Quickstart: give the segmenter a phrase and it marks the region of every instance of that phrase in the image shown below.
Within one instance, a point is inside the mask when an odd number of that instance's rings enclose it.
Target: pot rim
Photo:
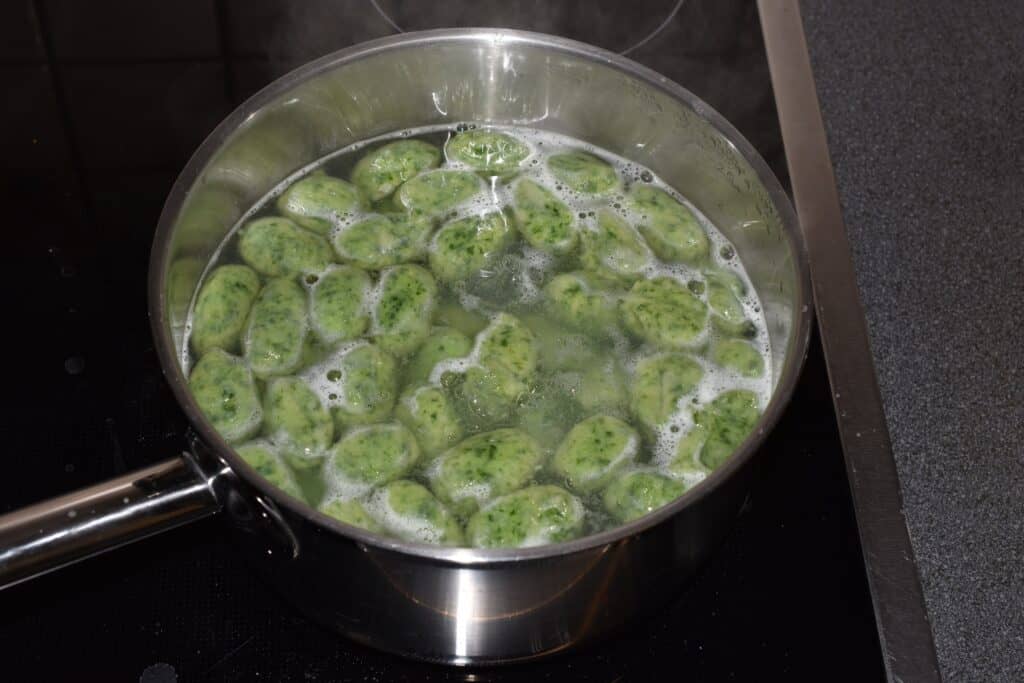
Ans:
[[[806,358],[812,321],[811,290],[807,250],[795,212],[781,184],[755,149],[723,116],[682,86],[633,60],[595,46],[562,37],[527,31],[487,28],[458,28],[408,32],[360,43],[309,62],[272,82],[240,105],[214,129],[194,153],[174,183],[163,208],[156,228],[149,264],[149,316],[158,357],[165,377],[178,403],[201,438],[242,479],[269,500],[314,523],[367,546],[461,566],[513,563],[568,555],[610,545],[643,532],[704,499],[752,458],[787,406]],[[231,446],[214,430],[192,398],[178,361],[167,320],[166,279],[172,228],[189,190],[210,160],[245,120],[297,85],[333,68],[388,51],[408,49],[441,42],[460,43],[526,44],[557,51],[609,66],[646,83],[687,105],[727,139],[753,168],[776,208],[793,253],[798,278],[793,307],[798,319],[793,328],[780,379],[755,429],[727,461],[675,501],[629,523],[574,540],[526,548],[485,549],[442,546],[391,539],[339,521],[278,490],[235,454]]]

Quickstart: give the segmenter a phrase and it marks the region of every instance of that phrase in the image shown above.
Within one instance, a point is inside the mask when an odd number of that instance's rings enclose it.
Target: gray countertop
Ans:
[[[802,11],[847,228],[852,246],[912,538],[944,679],[951,681],[1024,681],[1024,261],[1024,2],[925,0],[879,3],[847,3],[804,0]]]

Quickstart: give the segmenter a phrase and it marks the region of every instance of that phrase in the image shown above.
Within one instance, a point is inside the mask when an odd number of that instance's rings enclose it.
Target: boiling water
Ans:
[[[680,263],[667,263],[652,257],[642,273],[645,278],[670,277],[685,285],[703,281],[708,265],[730,272],[743,282],[746,293],[737,297],[747,320],[753,323],[746,338],[762,355],[765,371],[757,378],[748,378],[712,363],[707,352],[721,334],[708,324],[706,343],[690,354],[704,370],[697,388],[680,400],[674,414],[656,430],[641,430],[637,461],[642,466],[657,467],[671,460],[680,438],[693,426],[693,408],[709,402],[726,389],[745,389],[756,393],[762,411],[770,398],[772,373],[769,340],[761,304],[733,246],[693,204],[642,166],[581,141],[549,132],[519,127],[487,127],[513,135],[528,145],[531,152],[515,178],[526,177],[549,189],[570,208],[581,228],[594,226],[599,209],[611,210],[635,227],[646,218],[627,201],[631,186],[644,183],[663,189],[691,210],[710,240],[710,263],[696,267]],[[571,367],[573,355],[601,361],[601,372],[621,374],[627,386],[638,361],[659,351],[616,328],[597,336],[569,330],[559,339],[568,365],[555,371],[541,366],[528,392],[517,401],[522,409],[503,421],[481,420],[473,414],[459,414],[467,435],[496,428],[521,426],[529,407],[549,403],[558,406],[530,424],[530,430],[550,457],[563,436],[579,421],[592,414],[576,403],[580,386],[572,381],[593,367]],[[554,257],[519,240],[475,276],[451,286],[439,281],[438,309],[478,317],[480,327],[502,312],[509,312],[526,321],[539,320],[563,329],[545,307],[543,287],[554,275],[579,269],[572,256]],[[275,199],[293,183],[316,170],[336,178],[349,179],[355,162],[382,145],[404,137],[422,140],[444,149],[449,137],[476,125],[413,129],[362,142],[337,151],[292,174],[254,206],[233,227],[208,264],[203,278],[221,264],[241,262],[237,246],[237,231],[253,219],[276,214]],[[588,152],[614,166],[621,183],[617,191],[599,197],[573,192],[549,171],[546,159],[554,154],[579,150]],[[296,473],[306,499],[313,506],[333,498],[363,498],[371,508],[380,508],[379,499],[337,477],[313,471]],[[512,178],[487,176],[484,189],[445,216],[446,221],[493,212],[514,204]],[[478,364],[479,338],[468,357],[440,361],[430,374],[430,381],[443,387],[446,375],[461,373]],[[586,509],[585,534],[614,525],[597,494],[580,495]],[[363,210],[330,217],[335,225],[327,240],[373,213],[397,210],[390,197]],[[325,406],[339,405],[337,382],[319,381],[307,366],[295,374],[306,378]],[[193,327],[190,308],[182,361],[187,371],[195,361],[187,340]],[[534,483],[566,484],[546,468],[540,468]],[[455,159],[442,158],[442,169],[473,170]],[[429,463],[425,463],[410,476],[426,484]],[[399,360],[398,376],[403,377],[408,358]],[[308,289],[317,279],[313,276],[303,279]],[[704,476],[698,473],[687,482],[691,486]],[[342,342],[349,347],[365,343],[359,340]],[[628,408],[622,415],[630,421]]]

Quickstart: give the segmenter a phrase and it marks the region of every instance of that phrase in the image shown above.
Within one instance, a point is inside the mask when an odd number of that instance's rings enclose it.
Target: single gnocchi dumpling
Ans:
[[[377,270],[390,266],[424,259],[433,225],[429,219],[401,213],[372,214],[364,219],[339,229],[333,239],[334,249],[340,259],[366,269]]]
[[[430,332],[430,324],[437,298],[437,285],[429,272],[421,267],[413,265],[403,265],[390,268],[382,273],[379,287],[378,302],[373,311],[373,326],[371,332],[376,342],[382,349],[398,356],[403,356],[412,353],[426,340]]]
[[[356,428],[346,434],[330,450],[324,468],[324,479],[337,490],[345,492],[350,497],[363,495],[372,488],[404,477],[419,460],[420,452],[416,439],[406,427],[398,423],[383,423]]]
[[[286,278],[274,278],[266,283],[253,305],[243,342],[246,357],[255,375],[262,379],[269,377],[289,374],[297,370],[303,359],[305,340],[308,326],[307,317],[307,295],[294,280]]]
[[[400,205],[412,213],[427,216],[443,216],[484,190],[483,180],[473,172],[449,170],[432,170],[414,177],[400,187],[396,196]]]
[[[366,505],[367,509],[387,533],[405,541],[426,543],[448,546],[459,546],[464,540],[462,529],[454,515],[425,487],[411,480],[397,480],[371,493]]]
[[[578,240],[578,232],[574,217],[570,209],[549,190],[531,180],[523,178],[516,183],[514,191],[514,207],[513,212],[518,230],[526,242],[537,249],[556,256],[566,255],[574,249]]]
[[[508,246],[511,240],[511,231],[504,213],[499,210],[480,216],[473,216],[448,222],[435,234],[430,248],[429,261],[431,269],[440,280],[447,282],[454,282],[466,279],[483,269]]]
[[[260,289],[259,278],[255,271],[245,265],[223,265],[214,270],[203,285],[197,297],[192,317],[192,329],[190,339],[191,348],[200,357],[213,348],[219,348],[229,352],[238,350],[239,341],[251,308]]]
[[[765,370],[765,363],[762,354],[751,344],[745,341],[733,339],[729,340],[721,340],[713,345],[711,357],[715,364],[734,371],[745,377],[752,378],[762,377]]]
[[[501,313],[494,318],[491,323],[478,337],[479,361],[482,366],[489,369],[503,369],[520,379],[529,379],[534,373],[537,366],[538,348],[536,339],[531,330],[520,321],[517,317],[507,313]]]
[[[605,161],[589,153],[579,150],[552,155],[547,162],[548,167],[554,177],[571,190],[589,195],[606,194],[618,186],[618,175],[612,166]]]
[[[382,422],[391,415],[397,393],[396,362],[394,358],[374,344],[358,342],[340,348],[333,356],[307,370],[304,374],[313,385],[323,387],[332,410],[338,433],[351,426]]]
[[[192,370],[189,379],[189,388],[198,406],[220,435],[230,443],[246,439],[258,431],[263,417],[263,413],[253,376],[243,359],[233,356],[218,348],[214,348],[202,357]]]
[[[527,547],[570,540],[581,534],[585,517],[585,510],[581,501],[573,495],[559,487],[551,485],[537,485],[498,498],[487,504],[470,519],[467,525],[467,540],[471,546],[488,548],[499,547]]]
[[[707,437],[700,455],[700,461],[707,467],[713,470],[729,458],[744,440],[749,436],[760,417],[759,401],[752,391],[738,389],[726,391],[720,394],[695,415],[696,423],[707,428]]]
[[[594,333],[606,332],[613,324],[616,318],[616,303],[613,297],[601,291],[582,273],[574,272],[557,275],[543,288],[548,306],[553,316],[573,327]]]
[[[727,271],[705,273],[707,298],[708,304],[711,310],[711,321],[715,328],[728,335],[750,337],[756,334],[756,329],[751,321],[746,318],[744,310],[739,300],[746,288],[740,279]]]
[[[635,335],[659,347],[670,349],[684,349],[694,347],[702,343],[706,335],[707,305],[674,279],[665,276],[637,282],[621,300],[619,306],[619,313],[625,327]]]
[[[699,264],[708,258],[710,244],[707,236],[694,215],[688,208],[662,189],[646,185],[636,185],[630,194],[633,208],[644,216],[639,226],[639,230],[657,256],[666,261],[679,261],[691,264]]]
[[[538,444],[522,430],[511,428],[503,428],[469,437],[439,456],[427,472],[431,488],[442,501],[452,505],[463,514],[470,514],[490,500],[524,487],[534,476],[542,461],[542,452]]]
[[[351,177],[353,182],[372,201],[379,201],[390,195],[401,185],[421,172],[438,167],[441,160],[441,153],[435,146],[416,140],[399,140],[382,146],[370,152],[355,165]]]
[[[522,397],[526,396],[530,386],[522,379],[501,366],[487,368],[480,366],[471,366],[461,376],[448,373],[441,378],[442,383],[452,391],[456,410],[469,432],[488,429],[509,421],[516,406]]]
[[[278,198],[277,205],[279,211],[302,227],[322,235],[327,235],[332,229],[335,223],[364,208],[364,201],[358,188],[343,180],[329,176],[322,172],[316,172],[294,183]]]
[[[258,439],[241,445],[236,448],[236,453],[260,475],[272,484],[287,494],[300,500],[304,500],[304,496],[296,481],[293,473],[287,466],[275,447],[269,442],[263,439]]]
[[[675,500],[687,490],[687,484],[683,481],[671,478],[652,470],[638,469],[624,473],[607,487],[602,496],[604,507],[611,516],[623,523],[639,518]]]
[[[689,356],[679,353],[665,353],[643,359],[637,364],[630,391],[632,412],[645,426],[654,429],[665,423],[677,410],[680,399],[695,390],[703,376],[704,372],[700,364]]]
[[[507,422],[520,398],[526,394],[537,366],[538,348],[533,334],[517,317],[501,312],[478,336],[476,342],[478,364],[470,367],[458,379],[440,378],[454,392],[456,406],[469,429],[489,428],[499,422]]]
[[[496,175],[503,175],[516,171],[530,155],[530,148],[523,142],[508,134],[492,130],[476,128],[459,133],[449,139],[445,147],[447,157],[466,164],[475,170]]]
[[[312,285],[310,291],[310,321],[317,338],[324,344],[328,345],[357,338],[365,332],[369,323],[369,296],[372,289],[372,283],[368,274],[360,268],[350,265],[333,266]]]
[[[607,415],[596,415],[579,423],[569,432],[556,452],[552,462],[552,469],[567,481],[572,490],[585,494],[602,489],[621,469],[635,462],[639,447],[639,436],[629,424],[620,419]]]
[[[595,224],[581,231],[581,245],[580,262],[583,269],[602,279],[618,284],[627,286],[641,277],[644,271],[652,262],[652,254],[640,234],[623,218],[611,210],[603,209],[598,211]]]
[[[673,458],[665,465],[665,472],[675,478],[683,480],[689,488],[703,480],[710,470],[701,462],[700,458],[703,447],[707,439],[708,430],[703,425],[695,424],[678,440]]]
[[[319,467],[334,437],[334,426],[329,412],[315,392],[301,379],[294,377],[277,377],[267,383],[264,400],[265,419],[264,432],[278,448],[288,464],[297,470],[307,470]]]
[[[405,371],[405,382],[411,384],[419,384],[429,380],[436,365],[445,360],[465,357],[471,352],[473,344],[470,338],[458,330],[447,327],[435,328],[406,366]]]
[[[463,430],[455,410],[447,395],[440,387],[433,385],[422,385],[408,390],[400,397],[395,411],[396,417],[412,431],[425,454],[432,456],[450,447],[462,438]]]
[[[346,499],[333,497],[324,501],[318,508],[321,512],[342,522],[375,533],[383,533],[384,529],[368,512],[363,502],[355,499]]]
[[[245,263],[266,277],[294,277],[298,275],[319,274],[334,260],[333,250],[324,238],[300,227],[287,218],[268,217],[250,221],[240,232],[238,252]]]

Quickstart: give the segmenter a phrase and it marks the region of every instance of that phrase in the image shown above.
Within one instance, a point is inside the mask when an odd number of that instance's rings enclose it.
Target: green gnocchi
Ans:
[[[597,334],[606,333],[616,318],[616,302],[612,297],[596,288],[585,275],[573,272],[557,275],[545,286],[544,291],[553,316],[572,327]]]
[[[638,281],[619,302],[619,312],[624,326],[634,334],[658,347],[668,349],[682,349],[691,348],[701,343],[706,335],[708,313],[706,304],[673,278],[663,276],[647,280]]]
[[[235,448],[238,455],[260,475],[272,484],[291,496],[300,500],[304,499],[303,493],[297,483],[294,475],[271,442],[262,439],[248,442]]]
[[[486,266],[503,250],[510,244],[511,231],[504,213],[497,211],[480,216],[472,216],[452,221],[444,225],[434,236],[429,257],[430,268],[438,279],[447,282],[464,280],[477,273]]]
[[[632,190],[631,197],[633,208],[644,216],[638,229],[657,256],[665,261],[680,261],[692,264],[702,263],[708,256],[710,243],[706,234],[691,210],[662,189],[648,185],[638,185]]]
[[[364,208],[364,201],[358,188],[343,180],[331,177],[321,172],[316,172],[292,184],[278,199],[277,206],[282,214],[302,227],[321,235],[327,235],[332,229],[335,223]]]
[[[448,140],[445,149],[449,158],[463,163],[478,171],[499,175],[515,171],[530,156],[530,148],[523,142],[510,135],[492,130],[478,128],[459,133]]]
[[[167,294],[178,347],[196,406],[245,462],[279,490],[345,525],[399,541],[483,548],[520,548],[567,541],[641,517],[673,501],[722,466],[756,428],[775,380],[764,313],[733,246],[694,208],[649,172],[615,155],[554,133],[515,127],[469,125],[374,141],[329,156],[312,171],[285,182],[248,210],[233,192],[218,226],[245,219],[219,246],[212,264],[199,259],[210,240],[191,240],[169,269]],[[206,229],[196,217],[190,223],[194,237]]]
[[[355,166],[352,173],[352,182],[372,201],[379,201],[389,196],[401,185],[423,171],[435,168],[441,163],[441,151],[428,143],[418,140],[400,140],[383,145],[362,158]]]
[[[398,203],[407,210],[416,214],[431,216],[441,216],[448,213],[474,196],[482,192],[484,188],[483,181],[475,174],[463,171],[433,170],[414,177],[401,186],[397,194]]]
[[[577,150],[552,155],[548,158],[547,163],[549,169],[556,179],[572,190],[586,194],[605,194],[618,187],[618,176],[614,168],[607,162],[591,154]]]
[[[408,389],[399,399],[396,409],[396,418],[411,430],[425,454],[432,456],[451,446],[463,437],[463,428],[453,405],[447,394],[440,387],[433,385],[425,385]]]
[[[375,533],[385,533],[384,527],[370,515],[362,501],[355,499],[329,498],[318,507],[321,512],[344,523]]]
[[[329,412],[315,392],[301,379],[294,377],[278,377],[268,382],[264,398],[265,421],[264,430],[269,439],[276,445],[288,464],[299,471],[319,467],[334,437],[334,426]]]
[[[585,518],[585,508],[580,500],[560,487],[549,485],[537,485],[495,499],[471,517],[467,524],[467,539],[470,545],[477,547],[526,547],[570,540],[581,534]]]
[[[290,279],[276,278],[268,281],[253,304],[243,342],[246,357],[255,375],[260,378],[290,374],[297,370],[303,358],[305,339],[308,325],[307,316],[307,296],[300,286]]]
[[[398,480],[374,491],[366,506],[385,532],[402,540],[448,546],[462,545],[464,540],[463,530],[456,517],[423,485],[411,480]]]
[[[329,345],[358,338],[365,332],[369,324],[369,296],[372,289],[372,282],[370,277],[363,269],[350,265],[333,266],[312,285],[310,296],[310,320],[312,328],[320,342]]]
[[[596,415],[579,422],[567,435],[556,452],[552,461],[552,470],[565,479],[571,489],[582,494],[593,492],[604,488],[619,470],[635,461],[640,443],[639,436],[629,424],[618,418],[606,415]]]
[[[597,277],[616,284],[628,285],[642,277],[645,270],[652,265],[652,253],[639,233],[623,218],[613,211],[603,208],[597,214],[595,224],[581,231],[581,244],[580,261],[583,269]]]
[[[641,423],[650,428],[655,428],[666,422],[676,411],[681,398],[695,390],[704,374],[703,369],[699,363],[687,355],[678,353],[667,353],[642,359],[637,365],[630,391],[632,412]]]
[[[459,511],[471,513],[487,501],[522,488],[531,480],[542,463],[542,451],[538,444],[523,431],[511,428],[504,428],[471,436],[440,455],[427,473],[431,488],[441,500],[454,506]]]
[[[368,270],[379,270],[386,267],[421,260],[426,254],[429,238],[434,226],[429,219],[400,213],[371,214],[338,230],[333,237],[334,250],[340,260]]]
[[[424,342],[430,333],[430,322],[437,299],[437,285],[430,273],[421,267],[410,264],[391,268],[382,273],[377,304],[373,311],[373,324],[371,332],[377,344],[386,351],[399,356],[410,354]]]
[[[344,487],[357,490],[360,495],[375,487],[403,477],[414,467],[420,456],[420,450],[414,435],[400,423],[383,423],[356,428],[346,434],[330,449],[325,466],[329,471],[324,475],[329,482],[341,482]]]
[[[252,373],[242,359],[215,348],[203,356],[193,368],[189,378],[189,388],[195,401],[206,417],[226,441],[234,442],[246,439],[258,431],[264,415]]]
[[[609,485],[602,494],[602,500],[605,508],[610,515],[620,522],[625,523],[643,516],[673,501],[686,491],[687,485],[683,481],[671,478],[656,471],[638,469],[625,473]]]
[[[329,243],[322,237],[300,227],[287,218],[268,217],[251,221],[240,232],[238,251],[243,261],[260,274],[269,277],[289,277],[321,273],[335,258]]]
[[[251,308],[260,290],[260,282],[256,272],[247,266],[231,264],[218,267],[212,272],[200,290],[194,307],[190,340],[193,351],[200,357],[214,347],[227,351],[236,351]]]
[[[517,227],[523,239],[534,248],[556,255],[563,255],[573,251],[578,240],[578,230],[572,213],[566,204],[555,196],[551,191],[528,179],[521,179],[516,184],[514,194],[514,215]]]

